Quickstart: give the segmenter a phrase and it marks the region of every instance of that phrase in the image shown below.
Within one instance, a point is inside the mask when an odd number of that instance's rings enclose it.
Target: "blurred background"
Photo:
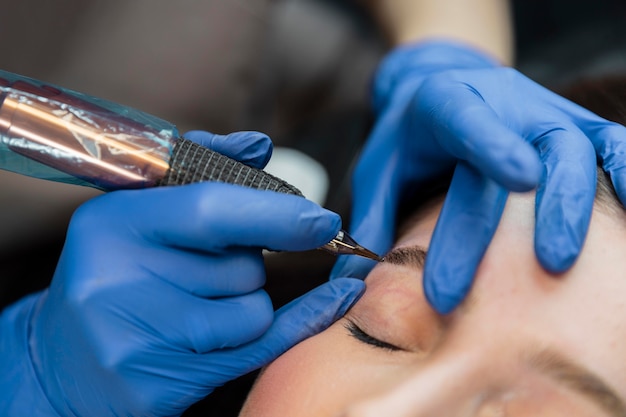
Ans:
[[[222,134],[240,130],[258,130],[269,134],[276,146],[294,149],[314,159],[325,169],[330,184],[321,204],[341,214],[348,224],[350,199],[349,174],[373,121],[369,106],[369,87],[375,67],[388,48],[370,16],[353,0],[93,0],[0,0],[5,19],[0,27],[0,68],[135,107],[175,123],[182,132],[195,128]],[[579,78],[621,73],[626,70],[626,3],[619,0],[515,0],[513,4],[518,69],[546,87],[558,89]],[[71,213],[80,203],[101,193],[97,190],[36,180],[0,170],[0,300],[2,307],[30,292],[45,287],[51,279]],[[335,258],[316,250],[308,253],[272,254],[267,257],[268,289],[277,307],[325,280]],[[229,384],[188,411],[185,416],[235,416],[255,375],[251,374]]]

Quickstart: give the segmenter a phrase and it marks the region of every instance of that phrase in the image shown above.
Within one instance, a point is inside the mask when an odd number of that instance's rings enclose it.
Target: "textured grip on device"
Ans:
[[[207,181],[215,181],[244,186],[256,189],[273,191],[300,196],[304,196],[298,189],[285,181],[262,170],[251,167],[186,139],[180,138],[175,143],[169,163],[170,167],[163,178],[158,184],[162,186],[186,184]]]

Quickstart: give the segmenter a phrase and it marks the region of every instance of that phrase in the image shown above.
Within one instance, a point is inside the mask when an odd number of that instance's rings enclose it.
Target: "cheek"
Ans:
[[[333,353],[338,347],[336,335],[339,330],[336,324],[320,334],[308,339],[292,348],[268,366],[261,375],[252,390],[242,412],[242,416],[253,416],[257,417],[270,416],[274,417],[285,416],[323,416],[323,410],[331,410],[338,406],[345,395],[345,386],[343,382],[344,366],[340,347],[338,352]]]
[[[376,360],[378,355],[371,353],[368,348],[362,349],[349,339],[342,324],[337,323],[324,332],[301,343],[284,354],[266,368],[253,388],[240,416],[269,417],[293,416],[306,417],[331,417],[336,415],[348,405],[388,389],[401,373],[403,366],[397,363],[381,363]]]

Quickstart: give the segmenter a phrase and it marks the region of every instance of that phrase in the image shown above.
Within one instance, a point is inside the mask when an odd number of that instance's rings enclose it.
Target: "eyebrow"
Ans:
[[[396,265],[402,265],[411,266],[419,269],[423,269],[427,253],[426,249],[420,246],[408,246],[406,247],[402,247],[394,248],[384,256],[384,262]]]
[[[613,416],[622,417],[626,417],[626,405],[622,399],[600,378],[579,364],[575,363],[558,352],[553,350],[545,349],[538,349],[526,354],[526,363],[536,370],[582,395]]]

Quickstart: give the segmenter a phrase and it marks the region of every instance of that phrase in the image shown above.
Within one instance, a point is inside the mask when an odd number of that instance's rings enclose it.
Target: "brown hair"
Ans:
[[[605,119],[626,126],[626,77],[617,75],[598,78],[585,78],[578,80],[558,93],[564,97],[595,113]],[[605,211],[612,215],[624,213],[625,209],[615,192],[610,176],[601,168],[601,161],[598,160],[596,201],[598,209]]]

